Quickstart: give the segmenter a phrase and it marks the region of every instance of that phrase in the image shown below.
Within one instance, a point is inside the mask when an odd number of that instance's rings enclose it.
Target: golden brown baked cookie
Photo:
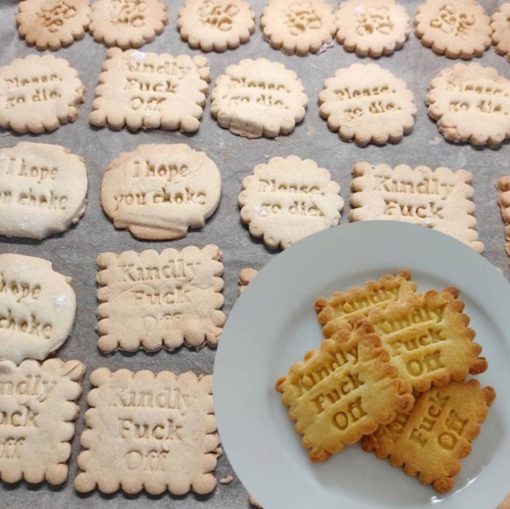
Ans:
[[[295,430],[303,436],[302,443],[309,452],[310,459],[315,462],[324,462],[334,453],[340,452],[346,445],[355,443],[364,435],[372,434],[379,425],[393,421],[398,413],[408,410],[412,407],[414,399],[410,392],[410,386],[400,379],[395,368],[390,364],[388,352],[383,348],[380,340],[366,320],[359,320],[351,330],[344,329],[338,333],[338,339],[327,339],[323,341],[319,350],[311,350],[304,357],[303,361],[293,365],[288,374],[276,381],[276,389],[282,393],[282,401],[289,409],[289,416],[295,423]]]
[[[473,379],[458,383],[452,383],[440,388],[433,388],[420,395],[410,413],[401,413],[393,423],[382,426],[373,434],[362,438],[362,446],[365,451],[374,453],[380,460],[389,457],[391,465],[402,468],[407,475],[417,476],[422,483],[432,486],[437,492],[446,492],[452,489],[455,477],[461,469],[460,460],[470,454],[473,440],[478,436],[481,426],[496,395],[494,389],[489,386],[482,388],[477,380]]]

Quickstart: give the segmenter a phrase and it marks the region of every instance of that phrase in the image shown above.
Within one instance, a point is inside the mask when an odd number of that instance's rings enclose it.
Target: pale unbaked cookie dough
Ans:
[[[240,213],[242,221],[248,225],[251,235],[257,238],[261,237],[266,245],[272,249],[285,248],[307,236],[338,224],[343,206],[343,200],[339,194],[340,185],[331,180],[330,172],[323,168],[319,168],[315,162],[309,159],[303,160],[296,156],[290,156],[286,158],[277,157],[270,159],[267,163],[258,165],[254,168],[253,173],[243,179],[243,189],[239,196]]]
[[[165,25],[168,21],[166,4],[161,0],[97,0],[92,4],[92,8],[89,29],[96,42],[101,42],[108,46],[117,46],[124,49],[137,48],[151,41],[164,30]]]
[[[449,141],[457,143],[466,142],[476,145],[497,146],[510,137],[510,80],[500,75],[493,67],[484,67],[477,63],[464,64],[460,63],[442,70],[429,84],[429,90],[426,100],[429,116],[437,122],[438,131]]]
[[[493,43],[497,52],[506,57],[510,63],[510,3],[503,3],[493,15],[491,19],[491,27],[493,31],[492,36]]]
[[[336,12],[335,21],[337,29],[336,38],[341,45],[348,51],[352,51],[361,57],[369,56],[377,58],[383,55],[390,55],[396,50],[401,48],[407,39],[409,31],[409,18],[404,7],[393,0],[348,0],[341,2]]]
[[[16,19],[20,36],[30,45],[34,45],[40,50],[48,49],[55,50],[70,45],[76,40],[82,39],[89,24],[90,7],[89,0],[25,0],[19,3]]]
[[[294,129],[296,124],[303,120],[308,102],[302,82],[294,71],[287,69],[283,64],[260,58],[258,59],[243,59],[237,64],[228,66],[223,74],[218,77],[215,87],[211,95],[211,112],[221,127],[229,129],[232,133],[249,138],[267,137],[274,138],[282,134],[290,134]]]
[[[54,233],[65,231],[73,224],[79,221],[85,210],[88,182],[87,171],[83,159],[61,146],[40,143],[20,142],[15,147],[0,149],[0,186],[3,198],[0,202],[0,236],[42,239]]]
[[[247,0],[187,0],[180,11],[177,24],[182,39],[186,41],[192,48],[201,50],[206,52],[211,51],[222,52],[228,49],[234,49],[247,42],[255,30],[255,15]]]
[[[268,0],[267,6],[263,10],[260,22],[264,36],[273,48],[280,49],[284,52],[290,54],[305,55],[309,53],[317,53],[324,44],[331,40],[336,31],[332,9],[324,0]]]
[[[416,109],[412,92],[408,88],[404,81],[395,77],[389,70],[382,68],[376,64],[365,65],[356,63],[347,68],[338,69],[334,76],[326,80],[319,97],[320,113],[323,118],[327,120],[328,126],[332,131],[337,132],[344,141],[353,141],[362,146],[372,143],[381,145],[389,142],[394,143],[399,142],[403,136],[408,134],[412,131]]]
[[[414,20],[415,28],[415,33],[425,47],[431,48],[437,54],[452,58],[458,58],[469,59],[473,57],[482,55],[491,45],[491,34],[490,19],[486,14],[482,6],[474,0],[430,0],[426,0],[418,9]]]
[[[196,151],[185,144],[149,144],[138,146],[133,152],[121,153],[106,169],[101,186],[101,204],[105,212],[117,228],[128,228],[131,234],[137,238],[149,240],[171,240],[185,237],[189,228],[202,228],[207,220],[215,211],[221,198],[221,177],[218,167],[204,152]]]
[[[19,58],[0,68],[0,127],[12,130],[20,134],[31,133],[39,134],[48,131],[54,131],[62,124],[74,121],[78,116],[78,107],[83,102],[85,90],[76,70],[70,66],[67,60],[47,54],[42,56],[31,54],[23,58]]]

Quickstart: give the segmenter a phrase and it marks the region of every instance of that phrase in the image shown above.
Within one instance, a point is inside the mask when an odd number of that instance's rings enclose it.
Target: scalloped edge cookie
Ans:
[[[216,421],[213,408],[212,375],[197,375],[190,371],[177,375],[170,371],[153,372],[146,370],[134,372],[127,369],[121,369],[113,372],[103,367],[91,372],[90,379],[92,388],[86,397],[89,407],[85,414],[85,427],[81,437],[82,450],[77,460],[80,471],[74,481],[75,490],[81,493],[87,493],[96,489],[105,494],[112,494],[119,490],[132,495],[144,490],[151,495],[159,495],[165,492],[181,496],[191,491],[201,495],[206,495],[215,489],[217,482],[213,472],[220,452]],[[156,440],[160,448],[159,469],[128,468],[118,454],[132,453],[131,464],[140,457],[148,446],[131,432],[131,436],[118,438],[119,430],[115,412],[116,407],[125,421],[130,417],[145,421],[144,417],[147,412],[158,412],[166,421],[160,426],[152,427],[154,437],[150,442],[153,448]],[[180,451],[182,456],[177,463],[171,457],[171,471],[162,471],[169,450],[176,441],[187,441]],[[167,440],[155,437],[156,433],[161,437],[166,426],[169,436]],[[125,422],[122,432],[128,434],[135,429],[132,425],[128,430]],[[129,398],[140,398],[137,405],[132,405]],[[145,396],[158,391],[154,399]],[[116,447],[112,448],[107,444],[113,441]],[[149,413],[148,423],[154,422]],[[191,397],[183,391],[192,392]],[[128,443],[118,443],[122,440]]]
[[[177,26],[181,37],[192,48],[207,52],[211,51],[220,52],[237,48],[241,45],[248,42],[255,30],[255,14],[247,1],[243,0],[186,0],[179,12]]]
[[[18,404],[23,404],[30,409],[25,415],[26,422],[31,419],[28,413],[32,413],[33,426],[38,427],[23,438],[23,429],[28,426],[13,429],[9,426],[1,426],[0,431],[0,440],[4,453],[7,448],[4,441],[11,441],[10,448],[15,455],[7,459],[0,458],[0,479],[6,483],[16,483],[22,480],[34,484],[46,481],[52,485],[59,485],[65,482],[68,476],[68,461],[71,455],[71,443],[75,430],[74,422],[77,418],[80,410],[77,401],[82,393],[81,382],[85,372],[85,366],[80,361],[74,360],[64,361],[55,357],[40,363],[34,360],[26,360],[18,365],[8,360],[0,360],[0,380],[11,373],[15,376],[24,376],[26,380],[20,380],[10,390],[14,392],[9,394],[8,382],[2,381],[2,392],[0,396],[0,405],[11,395],[16,398]],[[15,414],[12,403],[6,407],[12,412],[12,419]],[[28,447],[28,457],[23,457]],[[21,392],[20,386],[28,392]],[[23,418],[20,411],[19,420]],[[44,379],[45,374],[50,379]]]
[[[128,22],[123,26],[118,26],[108,18],[109,9],[112,9],[113,0],[96,0],[92,5],[92,9],[90,17],[89,31],[96,41],[100,43],[104,43],[107,47],[116,46],[123,49],[138,48],[149,42],[153,41],[157,35],[161,34],[168,22],[167,9],[166,4],[159,0],[143,0],[146,9],[149,9],[149,19],[145,22],[143,26],[130,26]],[[136,12],[133,16],[136,24]]]
[[[188,246],[180,250],[168,248],[160,252],[153,250],[145,250],[141,252],[127,251],[117,254],[109,252],[100,254],[97,258],[97,299],[99,303],[97,310],[98,321],[97,330],[99,334],[98,347],[103,353],[110,353],[115,350],[134,351],[141,349],[155,352],[163,347],[172,350],[183,345],[198,349],[206,345],[214,347],[218,344],[226,316],[221,310],[224,303],[222,292],[224,286],[222,254],[217,246],[211,244],[203,247]],[[178,311],[173,320],[149,325],[144,314],[154,313],[156,308],[158,314],[173,311]],[[162,300],[165,290],[175,301],[165,306],[161,304],[153,305],[150,295]],[[132,292],[147,290],[151,292],[146,300],[141,301],[136,297],[129,299]],[[156,267],[158,274],[178,273],[167,279],[153,279]],[[180,299],[186,293],[186,303],[183,309],[179,309]],[[150,306],[146,305],[147,299],[151,302]],[[144,279],[137,279],[141,273]],[[186,282],[186,277],[191,277],[190,281]]]
[[[334,14],[329,4],[323,0],[300,0],[292,2],[288,0],[269,0],[261,13],[260,23],[264,38],[272,47],[290,55],[304,56],[310,53],[317,53],[323,45],[332,40],[336,31]]]
[[[410,32],[409,17],[404,7],[393,0],[347,0],[341,2],[335,14],[335,22],[337,29],[336,38],[346,51],[355,52],[357,56],[377,58],[390,55],[404,46]],[[384,10],[387,18],[382,20],[378,10]],[[379,27],[374,27],[378,21],[380,23]]]
[[[49,49],[54,51],[70,45],[74,42],[83,38],[89,24],[90,9],[89,0],[24,0],[19,3],[16,18],[19,33],[29,46],[34,46],[39,50]],[[74,16],[66,17],[64,12],[56,16],[56,24],[52,22],[51,13],[49,20],[42,21],[45,12],[52,7],[57,9],[65,6],[69,9],[74,9]]]

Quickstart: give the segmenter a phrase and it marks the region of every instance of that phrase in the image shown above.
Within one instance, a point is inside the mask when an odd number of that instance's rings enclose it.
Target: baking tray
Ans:
[[[210,103],[206,106],[200,131],[192,136],[158,130],[135,133],[92,128],[88,123],[94,91],[105,53],[105,47],[95,42],[89,34],[68,48],[55,52],[56,56],[65,58],[77,69],[86,88],[86,97],[78,121],[61,127],[54,133],[34,136],[0,132],[0,147],[10,147],[23,140],[61,144],[84,158],[88,169],[89,187],[87,210],[81,221],[65,233],[40,241],[1,238],[0,252],[12,252],[46,258],[52,261],[54,269],[72,277],[77,296],[78,312],[73,332],[57,355],[64,359],[78,359],[86,363],[88,374],[97,367],[162,370],[169,369],[178,373],[191,369],[198,373],[212,373],[215,351],[207,347],[197,352],[184,348],[171,352],[101,355],[96,347],[96,255],[105,251],[181,248],[191,244],[202,246],[212,242],[219,245],[224,254],[225,276],[225,312],[230,311],[237,297],[237,278],[240,269],[248,265],[258,269],[276,255],[254,240],[240,222],[237,199],[243,177],[249,174],[254,166],[271,157],[295,154],[303,158],[310,158],[331,171],[333,177],[341,186],[341,193],[346,203],[341,222],[347,222],[350,170],[354,162],[365,160],[374,163],[444,166],[454,169],[465,168],[473,172],[479,234],[486,247],[484,256],[508,275],[502,224],[497,205],[494,184],[498,177],[510,173],[510,146],[506,144],[496,150],[447,143],[439,134],[433,121],[428,118],[424,101],[428,83],[442,69],[457,62],[436,55],[425,47],[412,35],[402,49],[391,56],[379,59],[378,63],[406,81],[414,95],[418,110],[414,132],[395,145],[361,147],[341,141],[320,118],[317,100],[324,81],[338,69],[356,62],[373,62],[345,52],[337,42],[321,54],[304,57],[287,56],[264,43],[259,26],[248,44],[223,54],[207,54],[214,82],[226,66],[245,58],[267,57],[298,72],[310,100],[304,122],[289,136],[282,136],[274,140],[264,139],[247,140],[219,127],[210,115]],[[136,240],[125,230],[116,230],[100,208],[100,184],[104,169],[120,152],[133,150],[141,143],[186,143],[196,149],[205,151],[219,166],[223,180],[223,196],[217,211],[202,230],[190,232],[186,238],[170,242],[144,242]],[[115,494],[106,497],[97,492],[87,495],[78,495],[71,484],[77,473],[76,461],[86,405],[84,396],[91,387],[86,376],[70,461],[69,479],[62,487],[52,488],[45,484],[30,487],[24,482],[13,485],[0,484],[0,509],[51,508],[133,508],[146,507],[172,509],[244,509],[248,507],[247,494],[223,455],[215,472],[219,480],[231,474],[235,479],[228,485],[220,484],[210,496],[200,497],[191,494],[184,497]],[[40,52],[27,46],[17,35],[15,17],[18,0],[2,0],[0,6],[0,65],[6,65],[14,58]],[[183,1],[166,0],[171,20],[164,32],[141,50],[176,54],[202,54],[181,41],[176,26],[177,13]],[[506,77],[510,77],[510,64],[491,48],[476,62],[495,67]],[[502,1],[481,1],[490,15]],[[258,22],[264,0],[251,0]],[[413,16],[419,1],[403,2],[409,15]]]

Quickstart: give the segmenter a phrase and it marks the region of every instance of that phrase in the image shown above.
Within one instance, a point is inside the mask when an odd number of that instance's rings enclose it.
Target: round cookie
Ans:
[[[497,146],[510,137],[510,80],[500,75],[494,68],[481,66],[477,63],[460,64],[444,69],[431,81],[426,99],[429,116],[437,122],[438,131],[449,141],[457,143],[462,142],[468,142],[474,145],[480,145]]]
[[[177,25],[182,39],[186,41],[191,48],[201,50],[205,52],[211,51],[222,52],[228,49],[234,49],[247,42],[255,30],[255,15],[248,2],[244,0],[187,0],[179,12]]]
[[[205,221],[215,212],[221,197],[221,176],[215,163],[203,152],[196,151],[184,144],[149,145],[139,145],[135,151],[121,154],[108,166],[103,177],[101,191],[101,203],[105,212],[112,220],[116,228],[128,228],[131,234],[137,238],[149,240],[171,240],[185,237],[189,228],[203,228]]]
[[[76,311],[76,295],[70,284],[71,279],[53,270],[51,262],[45,259],[9,253],[0,255],[0,359],[8,359],[18,363],[25,359],[43,360],[52,352],[56,350],[66,341],[72,330]]]
[[[334,15],[330,6],[323,0],[269,0],[266,6],[263,10],[260,22],[264,36],[273,48],[279,49],[288,54],[295,54],[303,56],[309,53],[317,53],[323,44],[331,40],[335,33]]]
[[[336,38],[346,51],[354,52],[361,57],[369,56],[375,58],[392,54],[395,50],[400,49],[407,39],[409,31],[409,18],[403,6],[392,0],[348,0],[341,2],[335,16],[335,21],[337,29]]]
[[[243,59],[237,64],[228,66],[223,75],[219,76],[211,96],[211,112],[221,127],[229,129],[232,133],[249,138],[267,137],[274,138],[282,134],[290,134],[294,129],[296,124],[303,120],[308,102],[302,83],[295,72],[286,68],[283,64],[261,58],[257,59]]]
[[[64,59],[58,58],[48,54],[41,56],[32,54],[22,58],[15,59],[11,63],[0,68],[0,127],[24,134],[28,132],[38,134],[48,131],[54,131],[62,124],[74,121],[78,115],[78,107],[83,102],[84,94],[84,87],[78,76],[78,72]]]
[[[492,36],[492,40],[497,53],[506,57],[509,62],[510,60],[510,3],[503,3],[493,15],[491,19],[491,27],[493,31]]]
[[[54,50],[71,45],[74,41],[82,38],[89,23],[90,8],[88,0],[25,0],[19,3],[16,19],[20,36],[30,45],[34,45],[40,50],[50,49]]]
[[[166,5],[160,0],[97,0],[92,4],[92,8],[89,29],[96,42],[101,42],[108,46],[117,46],[123,49],[137,48],[151,41],[164,30],[164,26],[168,21]]]
[[[3,198],[0,202],[0,236],[42,239],[52,234],[65,231],[73,224],[79,221],[85,210],[87,191],[87,170],[83,159],[61,146],[40,143],[20,142],[14,147],[0,149],[0,187]]]
[[[442,0],[427,0],[418,8],[415,18],[415,33],[425,47],[431,48],[436,54],[454,58],[470,59],[483,54],[491,44],[491,34],[490,19],[486,14],[482,6],[474,0],[450,0],[446,2]]]
[[[382,68],[376,64],[354,64],[347,68],[338,69],[334,76],[325,81],[324,87],[319,96],[320,108],[320,115],[326,120],[330,129],[338,134],[345,141],[353,141],[362,146],[372,143],[382,145],[389,142],[396,143],[412,131],[416,109],[412,93],[403,80],[397,78],[388,70]]]
[[[239,195],[240,216],[243,222],[248,225],[251,235],[257,238],[262,237],[265,244],[272,249],[285,248],[307,236],[338,224],[343,206],[343,200],[339,194],[340,186],[332,180],[329,171],[323,168],[319,168],[315,162],[309,159],[303,160],[296,156],[284,158],[276,157],[255,167],[252,174],[244,178],[242,191]]]

